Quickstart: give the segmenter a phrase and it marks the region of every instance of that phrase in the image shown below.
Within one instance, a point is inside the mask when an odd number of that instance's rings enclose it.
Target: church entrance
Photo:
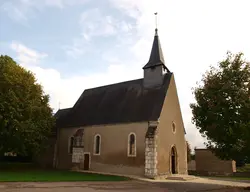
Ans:
[[[171,155],[170,159],[171,165],[171,173],[173,174],[177,174],[177,154],[176,149],[177,148],[173,147],[171,149]]]
[[[89,170],[90,166],[90,153],[84,153],[84,164],[83,169],[85,170]]]

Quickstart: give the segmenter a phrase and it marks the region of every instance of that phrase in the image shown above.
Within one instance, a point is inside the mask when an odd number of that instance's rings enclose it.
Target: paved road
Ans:
[[[250,185],[250,180],[246,180],[242,179],[243,180],[230,178],[223,177],[225,178],[221,177],[204,177],[211,180],[224,181],[228,181],[237,183],[240,182],[249,183],[249,187]]]
[[[152,183],[140,181],[131,181],[127,182],[71,182],[41,183],[37,182],[37,183],[32,182],[16,183],[0,183],[0,191],[3,192],[197,192],[201,191],[212,192],[247,192],[246,190],[233,188],[234,187],[228,187],[217,185],[197,183],[187,182],[162,182]]]

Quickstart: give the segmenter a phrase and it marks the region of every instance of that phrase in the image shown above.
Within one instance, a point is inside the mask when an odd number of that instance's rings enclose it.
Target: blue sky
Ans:
[[[97,55],[99,56],[106,52],[110,52],[122,59],[127,58],[127,54],[116,49],[119,44],[119,38],[124,37],[132,38],[132,33],[128,34],[126,30],[134,31],[132,25],[136,20],[116,10],[111,4],[104,1],[98,1],[98,8],[96,7],[97,1],[78,1],[72,5],[64,4],[62,0],[60,4],[51,5],[42,1],[25,1],[13,0],[4,2],[1,8],[1,15],[0,41],[6,43],[11,42],[14,40],[38,51],[45,51],[49,56],[39,65],[42,67],[49,67],[52,65],[54,69],[59,70],[64,75],[73,75],[77,73],[83,74],[105,70],[107,63],[103,62]],[[1,46],[1,51],[9,53],[12,49],[7,46]],[[15,9],[19,9],[18,14],[15,15]],[[112,26],[107,25],[112,22]],[[62,52],[67,53],[62,55]]]
[[[142,78],[143,73],[142,68],[148,61],[153,39],[155,23],[153,13],[158,11],[158,22],[159,34],[167,67],[174,73],[177,86],[185,127],[187,131],[187,138],[193,147],[203,147],[203,140],[191,121],[192,114],[189,105],[194,99],[191,89],[200,80],[202,75],[210,65],[215,65],[224,58],[228,49],[234,53],[242,51],[247,59],[250,60],[250,29],[249,22],[250,14],[249,10],[250,0],[189,0],[103,0],[0,0],[0,54],[6,54],[12,57],[21,65],[34,72],[39,83],[43,85],[45,92],[49,94],[51,98],[50,104],[56,112],[60,104],[61,108],[72,106],[84,89],[97,86],[129,80],[138,78]]]

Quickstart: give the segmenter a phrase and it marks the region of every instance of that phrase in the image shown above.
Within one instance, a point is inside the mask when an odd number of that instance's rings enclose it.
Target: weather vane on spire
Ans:
[[[157,14],[159,13],[155,12],[154,15],[155,13],[155,20],[156,30],[157,28]]]

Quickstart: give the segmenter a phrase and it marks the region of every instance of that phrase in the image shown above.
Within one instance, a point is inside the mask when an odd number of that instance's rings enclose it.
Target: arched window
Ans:
[[[136,135],[134,133],[130,133],[128,139],[128,156],[136,156]]]
[[[74,137],[70,137],[69,140],[69,153],[72,154],[73,152],[74,141]]]
[[[75,132],[74,137],[74,147],[84,147],[84,129],[79,129]]]
[[[176,131],[176,125],[173,121],[172,124],[172,130],[174,134]]]
[[[101,137],[98,133],[96,136],[95,134],[94,143],[94,155],[100,155],[101,143]]]

